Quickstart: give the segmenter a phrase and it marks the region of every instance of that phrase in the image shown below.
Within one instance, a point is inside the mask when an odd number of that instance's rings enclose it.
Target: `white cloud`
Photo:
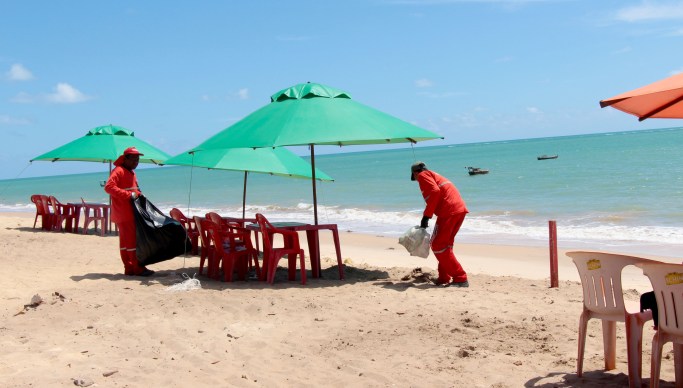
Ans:
[[[30,70],[29,70],[20,64],[13,64],[10,69],[6,74],[7,79],[11,81],[25,81],[34,79],[34,77]]]
[[[669,73],[671,76],[683,73],[683,68],[678,69],[674,70],[673,70]]]
[[[12,117],[8,115],[0,115],[0,125],[26,125],[31,123],[29,121],[25,119]]]
[[[241,88],[237,93],[237,97],[242,100],[246,100],[249,99],[249,89],[247,88]]]
[[[539,108],[535,107],[528,107],[526,108],[527,112],[534,114],[541,114],[542,112]]]
[[[16,103],[35,103],[40,102],[64,104],[80,103],[92,99],[92,97],[86,95],[67,83],[57,83],[54,93],[38,95],[33,95],[23,92],[19,93],[9,101]]]
[[[45,96],[46,101],[53,103],[69,104],[83,102],[92,98],[84,94],[72,86],[66,83],[58,83],[55,88],[55,92]]]
[[[424,78],[420,78],[422,79],[417,79],[415,82],[415,86],[419,88],[426,88],[431,87],[433,86],[433,82],[431,80]]]
[[[658,4],[655,2],[647,1],[638,5],[619,9],[616,13],[616,19],[622,21],[631,22],[661,20],[667,19],[670,20],[683,20],[683,4],[679,2],[667,4]]]

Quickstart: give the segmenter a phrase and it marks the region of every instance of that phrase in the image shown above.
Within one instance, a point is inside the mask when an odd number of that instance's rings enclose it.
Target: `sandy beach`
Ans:
[[[437,260],[410,257],[396,239],[350,233],[340,234],[347,280],[339,281],[330,237],[322,233],[323,279],[310,279],[305,286],[279,276],[273,286],[256,281],[225,283],[198,276],[202,289],[174,292],[168,288],[198,272],[199,256],[178,257],[151,267],[158,272],[152,278],[124,277],[118,253],[118,237],[47,232],[32,228],[34,213],[3,213],[0,218],[1,261],[6,285],[0,298],[2,351],[0,358],[0,387],[58,387],[62,386],[135,387],[233,386],[240,387],[292,386],[435,387],[615,387],[628,385],[623,325],[618,327],[617,369],[603,372],[601,328],[599,321],[590,322],[583,378],[576,377],[577,327],[582,305],[582,293],[576,269],[562,249],[559,256],[560,288],[549,288],[548,248],[533,247],[456,244],[455,253],[469,274],[470,288],[436,288],[415,271],[434,273]],[[627,297],[634,302],[650,285],[638,269],[624,273]],[[649,383],[652,325],[646,323],[643,347],[643,382]],[[663,386],[674,386],[673,359],[670,345],[666,346],[662,372]],[[43,303],[30,305],[37,294]]]

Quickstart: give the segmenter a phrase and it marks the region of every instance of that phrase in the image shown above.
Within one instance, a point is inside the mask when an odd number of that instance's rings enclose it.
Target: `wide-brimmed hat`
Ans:
[[[417,161],[411,165],[411,173],[410,177],[411,181],[415,181],[414,173],[416,172],[420,172],[427,169],[425,163],[420,161]]]
[[[114,161],[113,165],[118,166],[122,165],[124,158],[128,155],[139,155],[141,156],[145,154],[143,154],[135,147],[129,147],[124,150],[124,151],[122,155],[118,157],[116,161]]]

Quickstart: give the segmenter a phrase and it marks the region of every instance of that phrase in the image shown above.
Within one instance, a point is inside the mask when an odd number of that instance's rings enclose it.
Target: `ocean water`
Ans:
[[[409,180],[409,166],[416,160],[424,161],[429,168],[449,178],[459,189],[471,210],[455,242],[467,242],[548,246],[548,220],[557,221],[559,247],[597,249],[678,257],[683,256],[683,158],[679,155],[683,147],[683,128],[662,129],[468,144],[394,149],[356,152],[350,147],[342,154],[316,155],[316,166],[335,178],[335,182],[322,182],[317,185],[319,223],[337,223],[342,230],[397,237],[410,227],[419,223],[424,204],[417,183]],[[165,166],[138,169],[137,174],[144,194],[163,211],[176,206],[186,213],[202,215],[209,211],[235,216],[241,215],[244,173],[184,167]],[[102,173],[5,180],[0,181],[0,211],[35,211],[29,195],[37,193],[53,194],[63,202],[79,201],[81,197],[91,202],[105,202],[109,199],[98,183],[107,178],[108,167],[104,164]],[[311,181],[279,177],[263,174],[248,174],[246,212],[249,217],[259,211],[273,220],[313,221]],[[468,176],[465,166],[474,166],[489,169],[488,175]],[[537,155],[558,154],[558,159],[538,161]],[[324,152],[324,147],[318,146],[316,152]]]

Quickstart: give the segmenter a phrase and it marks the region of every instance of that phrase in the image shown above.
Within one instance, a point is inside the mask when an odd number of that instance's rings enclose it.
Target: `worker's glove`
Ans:
[[[426,229],[428,227],[428,223],[430,219],[430,217],[423,216],[422,221],[421,219],[420,227],[424,229]]]
[[[135,192],[131,192],[131,199],[136,199],[137,195]]]

